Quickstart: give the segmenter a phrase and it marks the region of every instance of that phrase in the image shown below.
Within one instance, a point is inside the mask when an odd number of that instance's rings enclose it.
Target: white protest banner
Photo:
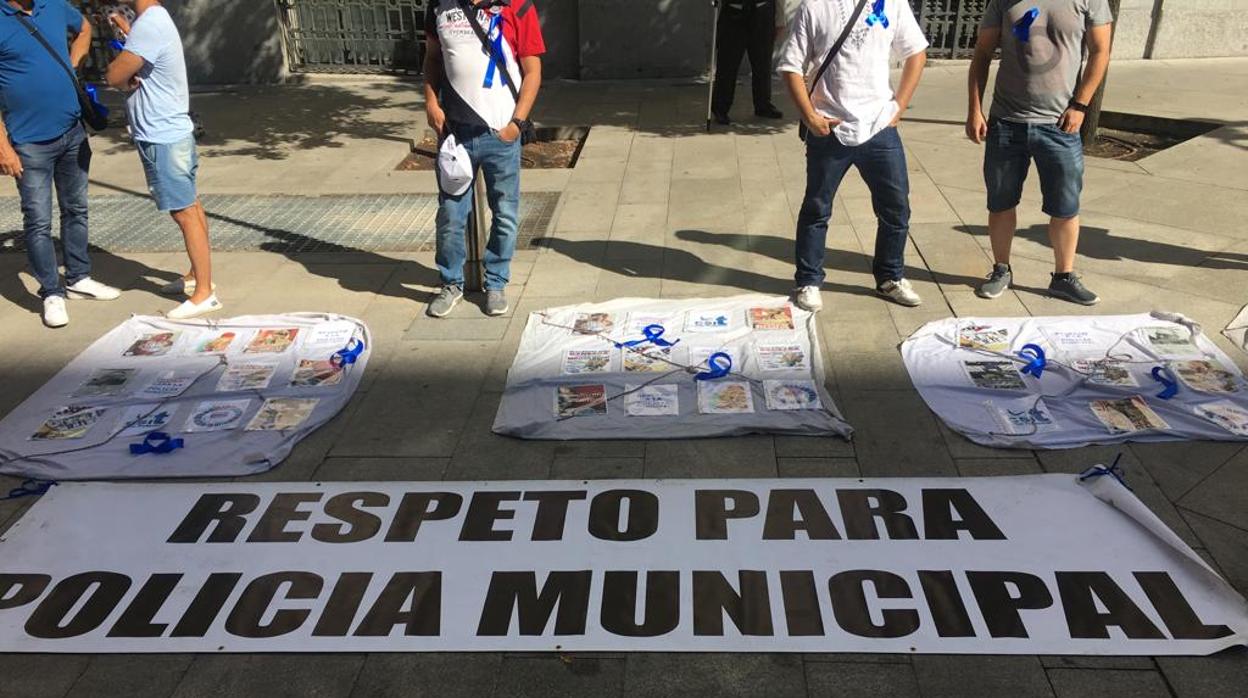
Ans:
[[[117,652],[658,651],[990,653],[1143,655],[1208,654],[1246,641],[1248,610],[1243,598],[1110,476],[1081,482],[1069,474],[1001,478],[357,483],[67,484],[52,488],[0,541],[0,652]]]

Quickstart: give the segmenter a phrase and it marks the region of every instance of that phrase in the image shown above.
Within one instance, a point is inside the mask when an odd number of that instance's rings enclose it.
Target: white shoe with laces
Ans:
[[[909,281],[905,278],[893,281],[887,281],[878,288],[877,292],[882,296],[906,307],[914,307],[918,306],[922,303],[922,299],[914,290]]]
[[[117,299],[120,295],[120,290],[95,281],[88,276],[67,287],[67,294],[69,298],[78,299],[99,300],[104,301]]]
[[[50,328],[58,328],[66,326],[69,321],[65,299],[57,294],[43,299],[43,307],[42,318],[45,325]]]
[[[166,313],[166,318],[177,320],[181,320],[190,319],[221,310],[223,306],[214,293],[210,297],[199,303],[194,303],[189,300],[185,301],[174,309]]]
[[[822,309],[823,305],[820,286],[803,286],[797,290],[795,301],[798,306],[804,310],[811,312],[816,312]]]

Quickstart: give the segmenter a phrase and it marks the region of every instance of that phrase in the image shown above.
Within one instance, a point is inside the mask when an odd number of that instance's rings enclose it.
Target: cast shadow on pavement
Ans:
[[[137,290],[159,295],[160,288],[180,275],[177,271],[155,269],[139,261],[115,254],[93,245],[89,245],[89,252],[92,265],[92,277],[104,283],[120,287],[124,290]],[[25,252],[1,252],[6,257],[18,258],[22,261],[12,265],[15,273],[0,273],[0,296],[17,306],[33,313],[41,313],[42,302],[38,295],[28,290],[17,272],[23,270],[30,274]],[[20,249],[24,235],[20,229],[0,232],[0,247]],[[57,236],[54,240],[59,260],[63,258],[60,240]]]

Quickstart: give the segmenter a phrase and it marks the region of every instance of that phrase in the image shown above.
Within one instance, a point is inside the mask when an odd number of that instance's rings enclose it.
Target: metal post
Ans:
[[[487,217],[486,195],[484,177],[478,172],[473,185],[473,206],[465,233],[466,237],[467,260],[464,267],[465,291],[476,292],[484,292],[484,252],[486,248],[489,224]]]
[[[717,74],[717,35],[720,10],[720,0],[710,0],[713,11],[712,24],[712,38],[710,56],[706,121],[706,131],[710,133],[712,122],[712,104],[714,85]]]

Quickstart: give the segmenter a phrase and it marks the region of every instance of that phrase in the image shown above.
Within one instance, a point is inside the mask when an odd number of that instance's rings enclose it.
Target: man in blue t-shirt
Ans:
[[[15,178],[22,204],[26,252],[43,301],[43,321],[48,327],[60,327],[69,323],[65,297],[111,300],[120,296],[118,290],[92,280],[88,246],[88,172],[92,153],[84,129],[79,122],[81,114],[76,88],[68,70],[81,64],[90,47],[91,27],[81,14],[65,0],[0,0],[0,174]],[[53,187],[60,205],[65,277],[63,285],[51,233]]]
[[[109,66],[107,78],[111,86],[128,93],[126,104],[131,136],[139,153],[150,192],[159,211],[169,212],[182,231],[192,270],[166,286],[161,291],[170,295],[186,295],[188,299],[165,314],[169,318],[186,320],[222,309],[211,279],[211,258],[206,214],[198,199],[196,183],[198,164],[194,126],[189,110],[189,89],[183,47],[179,33],[168,11],[156,0],[122,0],[122,5],[133,5],[136,17],[132,25],[118,13],[108,17],[125,41],[123,50]]]

